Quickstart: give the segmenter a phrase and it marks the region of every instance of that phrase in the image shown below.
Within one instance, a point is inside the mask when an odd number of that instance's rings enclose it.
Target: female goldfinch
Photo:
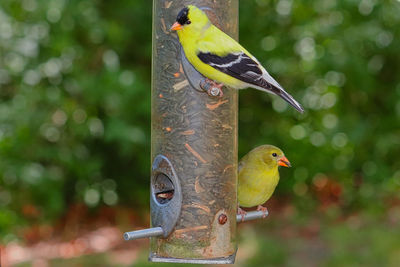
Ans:
[[[242,215],[242,220],[246,212],[239,207],[249,207],[258,206],[256,210],[260,210],[266,213],[268,209],[260,205],[264,203],[271,197],[279,181],[279,177],[278,166],[291,167],[289,160],[285,156],[283,152],[277,147],[270,145],[262,145],[252,150],[240,160],[238,170],[238,205],[239,203],[238,213]]]
[[[254,57],[249,52],[233,39],[212,24],[205,13],[195,6],[189,5],[181,10],[178,15],[176,21],[171,28],[171,30],[176,30],[181,44],[188,60],[194,67],[198,71],[206,77],[219,83],[218,88],[226,85],[232,88],[239,89],[250,87],[280,96],[291,105],[300,112],[304,111],[301,105],[276,82]]]

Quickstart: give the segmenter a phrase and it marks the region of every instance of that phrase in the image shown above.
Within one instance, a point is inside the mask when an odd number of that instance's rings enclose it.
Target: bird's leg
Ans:
[[[207,78],[201,85],[202,88],[206,90],[208,95],[216,97],[214,96],[217,96],[222,97],[223,95],[222,86],[223,88],[224,84],[219,84],[212,80]]]
[[[265,218],[268,212],[268,209],[266,207],[259,205],[257,207],[257,211],[262,211],[263,213],[263,218]]]
[[[247,213],[247,212],[239,207],[238,208],[238,214],[241,215],[241,221],[244,222],[244,218]]]

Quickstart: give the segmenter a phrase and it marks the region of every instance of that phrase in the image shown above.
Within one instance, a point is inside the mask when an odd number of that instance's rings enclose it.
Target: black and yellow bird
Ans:
[[[241,89],[251,87],[266,92],[278,95],[300,112],[304,112],[302,106],[275,81],[261,64],[244,48],[237,42],[215,26],[210,21],[206,14],[200,9],[193,5],[189,5],[181,10],[178,15],[176,21],[170,29],[177,31],[178,36],[186,57],[196,70],[206,77],[214,82],[214,86],[220,88],[225,85],[235,89]]]

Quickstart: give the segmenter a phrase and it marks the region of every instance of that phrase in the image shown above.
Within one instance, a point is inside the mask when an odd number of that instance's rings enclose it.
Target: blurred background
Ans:
[[[123,0],[117,1],[95,0],[1,0],[0,7],[0,247],[2,264],[25,266],[154,266],[147,262],[148,244],[147,240],[123,242],[121,232],[146,227],[149,223],[151,29],[152,6],[150,0]],[[240,42],[266,66],[269,71],[308,110],[302,116],[279,98],[254,90],[240,91],[239,132],[239,157],[256,146],[267,143],[281,147],[295,167],[281,170],[281,181],[274,196],[267,204],[271,215],[265,220],[241,225],[238,230],[239,236],[237,266],[400,266],[400,254],[400,2],[393,0],[296,1],[290,0],[241,0],[240,5]]]

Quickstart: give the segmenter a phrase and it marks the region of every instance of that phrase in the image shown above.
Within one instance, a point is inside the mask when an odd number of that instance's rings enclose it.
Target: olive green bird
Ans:
[[[252,207],[257,206],[257,210],[263,211],[265,216],[268,208],[262,206],[272,195],[279,181],[280,175],[279,177],[278,166],[291,167],[289,160],[285,156],[283,152],[277,147],[270,145],[263,145],[253,149],[240,160],[238,168],[238,213],[242,215],[242,220],[244,219],[245,211],[239,207]]]

